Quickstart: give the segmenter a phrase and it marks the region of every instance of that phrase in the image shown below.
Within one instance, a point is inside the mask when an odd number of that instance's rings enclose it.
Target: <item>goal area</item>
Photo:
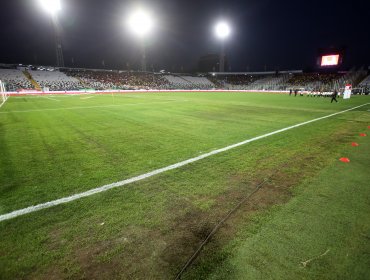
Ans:
[[[9,97],[9,95],[6,90],[5,85],[0,79],[0,107],[4,104]]]

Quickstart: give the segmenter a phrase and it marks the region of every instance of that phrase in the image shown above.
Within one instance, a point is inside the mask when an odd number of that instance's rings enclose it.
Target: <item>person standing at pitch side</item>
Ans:
[[[338,102],[336,98],[338,95],[337,89],[336,91],[335,89],[332,95],[331,104],[333,101]]]

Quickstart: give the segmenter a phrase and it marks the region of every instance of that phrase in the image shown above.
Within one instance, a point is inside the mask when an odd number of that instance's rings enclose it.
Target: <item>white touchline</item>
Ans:
[[[46,96],[41,96],[41,97],[51,100],[55,101],[60,102],[60,100],[50,97]]]
[[[176,169],[189,164],[203,159],[235,148],[246,144],[255,141],[292,129],[314,122],[347,112],[370,104],[370,102],[362,105],[358,106],[342,111],[318,118],[304,122],[291,126],[284,128],[259,136],[222,148],[210,152],[184,161],[143,174],[138,176],[114,183],[106,185],[83,192],[59,199],[29,207],[11,212],[6,214],[0,215],[0,222],[11,219],[34,212],[44,209],[63,204],[70,202],[115,188],[124,186],[128,184],[136,182],[153,176],[170,170]]]

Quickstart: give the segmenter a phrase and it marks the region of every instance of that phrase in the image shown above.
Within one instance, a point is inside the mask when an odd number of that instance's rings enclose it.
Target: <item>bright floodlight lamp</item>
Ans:
[[[46,12],[48,12],[51,16],[51,20],[53,25],[54,31],[55,40],[56,58],[57,59],[56,64],[57,67],[64,67],[64,60],[62,47],[62,43],[60,27],[58,20],[57,12],[61,10],[61,4],[60,0],[39,0],[40,4]]]
[[[46,11],[50,13],[50,14],[54,14],[61,10],[61,5],[60,0],[39,0],[39,1],[41,5],[44,9]]]
[[[153,19],[151,15],[151,14],[144,10],[138,9],[140,10],[137,10],[128,17],[128,26],[131,32],[141,39],[141,70],[145,72],[146,72],[146,58],[145,39],[153,29]]]
[[[225,22],[220,22],[216,25],[215,30],[216,36],[221,39],[224,39],[228,37],[229,36],[231,31],[229,25]]]
[[[151,15],[145,11],[141,10],[139,10],[135,12],[129,17],[128,23],[129,27],[133,33],[140,37],[144,37],[148,35],[152,29],[153,27],[153,21]]]
[[[217,23],[215,27],[215,33],[218,38],[222,41],[222,47],[220,55],[219,72],[225,72],[225,42],[226,38],[230,35],[231,32],[230,27],[227,22],[222,21],[218,23]]]

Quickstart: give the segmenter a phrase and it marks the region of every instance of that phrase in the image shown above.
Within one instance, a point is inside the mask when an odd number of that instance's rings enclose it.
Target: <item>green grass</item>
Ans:
[[[247,224],[243,225],[235,238],[219,251],[206,250],[198,263],[191,268],[184,279],[369,279],[370,273],[369,255],[370,251],[370,221],[369,217],[370,207],[369,175],[368,170],[370,162],[370,142],[353,134],[352,139],[360,142],[360,147],[356,148],[351,147],[350,143],[338,147],[344,156],[348,156],[351,160],[350,165],[335,161],[321,171],[317,177],[309,179],[294,190],[294,198],[286,204],[274,207],[258,215],[253,216]]]
[[[173,278],[188,258],[221,217],[243,197],[252,191],[256,184],[276,169],[285,167],[283,180],[290,187],[256,201],[257,209],[247,209],[249,213],[261,211],[261,228],[268,225],[264,212],[274,205],[308,195],[292,189],[332,165],[340,154],[337,147],[349,141],[369,124],[369,105],[350,112],[282,133],[125,187],[0,223],[0,279],[25,278],[50,279],[51,274],[56,278],[93,278],[108,279],[117,278],[164,279]],[[93,98],[54,96],[54,100],[41,97],[10,98],[0,111],[0,214],[76,193],[144,173],[262,134],[369,102],[366,97],[358,97],[332,105],[328,99],[266,94],[224,93],[162,93],[129,95],[98,95]],[[237,220],[220,238],[215,238],[213,254],[229,255],[229,238],[243,250],[245,244],[238,240],[244,233],[248,234],[249,223],[256,229],[255,222],[248,215]],[[213,270],[194,267],[195,275],[212,274]],[[206,267],[211,267],[214,262],[205,256]],[[280,212],[280,208],[273,209],[271,213]],[[281,268],[280,273],[286,273],[287,269]],[[332,178],[325,180],[330,185]]]

